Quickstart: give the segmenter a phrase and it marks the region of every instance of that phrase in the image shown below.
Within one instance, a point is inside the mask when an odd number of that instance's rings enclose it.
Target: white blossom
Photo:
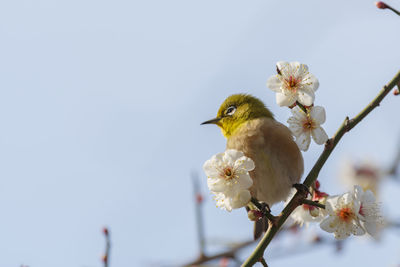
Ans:
[[[215,195],[214,199],[215,199],[217,207],[221,207],[220,208],[228,211],[232,211],[232,209],[235,209],[240,208],[246,206],[249,202],[251,198],[251,195],[249,190],[242,190],[235,193],[228,192],[226,193],[217,192],[213,192]]]
[[[314,93],[319,87],[319,83],[316,77],[308,71],[308,66],[304,64],[300,64],[299,62],[287,62],[281,61],[277,63],[278,74],[270,77],[267,82],[267,87],[276,92],[276,101],[279,106],[291,106],[297,101],[304,105],[309,106],[313,104],[315,96]]]
[[[368,234],[375,237],[378,233],[378,229],[383,225],[383,219],[380,213],[380,208],[375,199],[374,194],[370,190],[364,191],[360,186],[356,185],[354,188],[354,199],[360,203],[360,208],[357,214],[358,217],[361,222],[361,224]]]
[[[288,120],[289,127],[293,134],[296,138],[296,142],[300,149],[304,151],[308,150],[312,136],[313,140],[319,145],[324,144],[328,140],[328,136],[325,131],[320,125],[324,123],[326,119],[325,110],[322,106],[314,106],[310,108],[307,114],[300,108],[297,106],[291,109],[292,115]]]
[[[232,149],[229,149],[222,153],[217,154],[205,162],[203,168],[207,176],[207,183],[211,192],[215,194],[215,199],[218,206],[229,211],[247,205],[251,198],[250,193],[248,189],[252,186],[253,182],[248,171],[252,171],[255,167],[253,160],[243,155],[243,152]]]
[[[326,204],[326,212],[328,213],[328,217],[323,220],[320,224],[320,228],[330,233],[334,233],[335,239],[344,239],[350,236],[351,234],[359,236],[365,234],[365,231],[361,224],[358,214],[360,209],[360,202],[354,199],[353,194],[347,193],[340,196],[328,197]]]

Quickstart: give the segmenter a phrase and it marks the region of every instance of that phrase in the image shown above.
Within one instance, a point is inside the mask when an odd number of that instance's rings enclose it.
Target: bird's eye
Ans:
[[[229,107],[228,107],[226,111],[226,115],[233,115],[235,113],[236,109],[236,107],[235,106],[231,106]]]

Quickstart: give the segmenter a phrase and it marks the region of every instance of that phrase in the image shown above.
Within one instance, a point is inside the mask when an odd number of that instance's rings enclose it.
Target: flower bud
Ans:
[[[309,209],[309,214],[313,217],[318,217],[319,215],[319,208],[312,208],[314,209]]]
[[[320,183],[317,179],[315,182],[315,188],[318,189],[320,188]]]
[[[102,231],[105,236],[108,236],[109,234],[108,228],[106,227],[104,227]]]
[[[393,92],[393,93],[395,96],[400,95],[400,89],[395,89]]]
[[[263,215],[261,211],[257,210],[250,210],[248,213],[248,218],[252,221],[257,221],[261,219]]]
[[[203,201],[203,196],[199,193],[197,193],[196,196],[196,203],[201,204]]]
[[[102,259],[103,262],[107,262],[108,260],[108,259],[107,255],[103,255],[102,258]]]
[[[379,2],[375,2],[375,5],[378,7],[376,8],[382,9],[386,9],[388,7],[384,2],[380,1]]]

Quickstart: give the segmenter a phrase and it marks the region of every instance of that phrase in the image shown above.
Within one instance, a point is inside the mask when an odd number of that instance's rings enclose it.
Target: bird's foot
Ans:
[[[305,198],[307,198],[308,194],[312,195],[308,187],[303,184],[298,183],[291,185]]]
[[[266,203],[261,203],[262,207],[262,211],[264,216],[268,219],[269,223],[273,224],[273,225],[277,226],[277,222],[279,218],[279,216],[275,216],[271,214],[271,210],[268,204]]]
[[[279,216],[275,216],[271,214],[271,210],[268,204],[263,202],[259,202],[258,200],[253,197],[251,200],[251,201],[258,209],[262,214],[262,216],[268,219],[269,223],[276,226],[278,221],[280,217]]]

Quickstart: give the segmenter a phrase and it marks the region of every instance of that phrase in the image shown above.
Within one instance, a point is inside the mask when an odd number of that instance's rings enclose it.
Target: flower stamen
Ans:
[[[337,213],[338,218],[342,221],[347,223],[351,221],[354,216],[354,214],[352,210],[348,207],[343,207],[345,208],[341,208]]]

